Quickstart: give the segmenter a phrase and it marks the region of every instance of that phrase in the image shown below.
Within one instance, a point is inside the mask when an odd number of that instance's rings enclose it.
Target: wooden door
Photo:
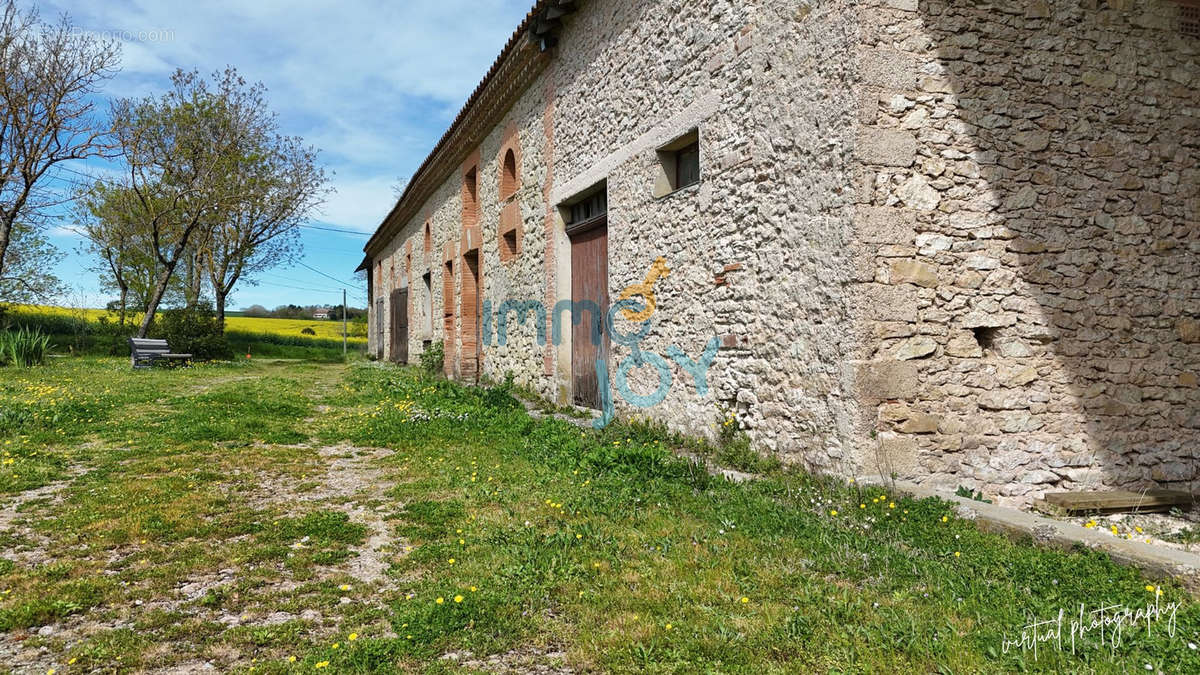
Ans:
[[[571,243],[571,279],[573,308],[572,347],[572,383],[573,397],[576,404],[600,410],[602,402],[596,368],[597,358],[607,361],[609,354],[609,339],[604,327],[604,316],[608,309],[607,247],[607,222],[603,216],[588,223],[586,227],[567,232]],[[597,345],[593,338],[595,322],[597,321],[602,340]],[[600,311],[596,315],[583,309],[590,300]],[[583,317],[577,325],[574,320]]]
[[[480,289],[480,275],[478,250],[463,254],[463,277],[461,287],[461,343],[462,347],[461,358],[461,378],[478,381],[480,366],[480,352],[481,348],[479,335],[481,322],[479,293]]]
[[[393,291],[391,295],[391,305],[390,309],[392,320],[391,352],[391,359],[398,363],[408,363],[409,329],[408,288],[401,288]]]
[[[377,359],[382,359],[384,355],[384,299],[381,297],[376,300],[376,322],[376,338],[375,342]]]

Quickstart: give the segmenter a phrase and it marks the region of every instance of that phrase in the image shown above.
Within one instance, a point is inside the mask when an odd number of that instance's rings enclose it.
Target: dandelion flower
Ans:
[[[355,633],[351,633],[348,637],[348,641],[353,641],[357,639],[359,634]]]
[[[948,522],[948,516],[943,515],[941,519],[941,522],[945,523]]]
[[[461,603],[464,599],[462,595],[456,595],[454,598],[454,602],[457,603]]]
[[[442,597],[438,597],[435,602],[440,605],[444,603],[444,598]]]
[[[749,598],[747,597],[742,597],[740,600],[741,603],[745,604],[749,602]]]
[[[315,664],[315,668],[320,669],[328,667],[328,666],[330,662],[328,661],[322,661]]]
[[[955,550],[954,555],[956,558],[961,556],[961,552],[960,551],[956,551]]]
[[[830,513],[831,516],[837,516],[838,514],[837,510],[831,510]]]

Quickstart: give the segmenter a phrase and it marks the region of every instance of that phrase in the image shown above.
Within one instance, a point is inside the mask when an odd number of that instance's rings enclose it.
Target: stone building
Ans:
[[[1140,486],[1197,487],[1200,429],[1200,4],[1189,0],[1030,0],[1018,2],[947,0],[542,0],[533,8],[366,247],[371,303],[371,350],[401,362],[444,340],[446,374],[463,379],[513,377],[548,398],[660,421],[689,434],[711,434],[732,414],[760,450],[820,472],[884,476],[978,489],[1005,502],[1023,503],[1047,490]],[[553,312],[556,303],[574,298],[613,308],[613,321],[595,327],[588,312]],[[632,340],[630,313],[650,313],[648,333]],[[718,347],[706,368],[705,348]]]

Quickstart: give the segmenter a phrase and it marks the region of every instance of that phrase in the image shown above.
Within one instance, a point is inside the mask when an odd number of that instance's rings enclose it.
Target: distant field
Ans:
[[[342,337],[342,321],[238,317],[226,317],[226,327],[230,330],[287,335],[302,335],[303,329],[310,328],[317,334],[313,337],[330,339]],[[349,337],[351,342],[365,342],[365,338]]]
[[[226,316],[226,328],[230,331],[285,336],[314,339],[342,339],[342,322],[329,320],[258,318],[239,316]],[[97,309],[76,309],[53,306],[33,305],[13,305],[13,311],[17,314],[37,314],[71,318],[83,318],[94,322],[103,317],[113,320],[115,315],[105,310]],[[367,338],[350,336],[348,342],[352,345],[364,345]],[[302,332],[306,328],[311,328],[316,335],[308,335]]]

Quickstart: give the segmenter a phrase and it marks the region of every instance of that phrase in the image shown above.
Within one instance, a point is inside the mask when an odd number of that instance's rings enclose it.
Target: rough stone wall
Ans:
[[[1176,32],[1176,3],[1159,0],[1077,0],[967,3],[944,0],[874,0],[862,4],[860,66],[863,82],[858,151],[860,162],[856,288],[867,310],[860,318],[869,361],[858,368],[857,381],[879,441],[860,456],[864,470],[975,488],[1022,504],[1048,490],[1155,485],[1196,489],[1200,435],[1198,317],[1200,313],[1198,212],[1200,205],[1200,42]]]
[[[666,0],[658,2],[598,2],[586,5],[564,32],[561,62],[556,65],[554,116],[554,202],[568,198],[600,178],[607,178],[608,203],[609,297],[614,302],[628,285],[643,283],[655,259],[662,256],[671,272],[655,284],[657,308],[651,319],[653,327],[638,348],[664,358],[671,369],[671,384],[664,401],[647,409],[634,406],[614,391],[614,404],[619,415],[649,418],[694,435],[712,434],[725,411],[735,409],[738,388],[726,382],[751,356],[745,350],[721,350],[708,373],[709,391],[699,394],[694,379],[666,356],[673,346],[695,361],[714,337],[730,347],[747,335],[756,307],[754,278],[738,270],[750,268],[754,245],[744,234],[753,218],[754,169],[751,160],[752,125],[747,124],[753,88],[754,3],[701,0]],[[656,149],[695,129],[699,128],[701,182],[657,198],[653,194],[660,161]],[[648,395],[660,387],[659,372],[649,365],[627,371],[629,387],[636,394]],[[632,354],[631,348],[613,343],[608,378],[615,384],[620,363]]]
[[[650,417],[691,433],[711,433],[723,412],[737,405],[739,386],[722,384],[752,357],[744,347],[756,321],[755,242],[748,238],[754,216],[755,169],[751,162],[752,125],[747,124],[753,80],[753,4],[698,0],[650,2],[623,0],[586,3],[566,21],[557,58],[479,145],[478,208],[484,272],[483,296],[495,313],[504,301],[540,300],[549,310],[559,298],[554,278],[565,261],[554,260],[563,229],[557,206],[598,180],[606,178],[609,201],[609,295],[614,301],[626,286],[642,281],[656,257],[663,256],[672,272],[655,286],[658,308],[643,349],[664,356],[672,345],[695,360],[713,337],[726,346],[709,372],[709,392],[699,395],[691,376],[672,363],[672,385],[665,401],[651,408],[638,408],[615,396],[618,414]],[[483,351],[482,375],[497,381],[511,373],[517,383],[566,404],[559,351],[538,345],[533,316],[521,324],[509,313],[506,345],[497,345],[495,318],[491,323],[491,339]],[[426,218],[432,223],[435,257],[433,264],[434,339],[442,338],[442,247],[461,238],[461,175],[451,175],[382,253],[403,257],[405,241],[420,250]],[[701,138],[701,183],[658,199],[652,196],[659,160],[655,149],[698,126]],[[503,151],[514,130],[519,148],[520,188],[511,200],[499,196]],[[518,205],[521,224],[520,251],[512,258],[500,255],[501,212]],[[659,373],[642,366],[629,374],[630,388],[641,395],[655,391]],[[615,343],[609,361],[610,379],[631,350]],[[461,348],[461,308],[456,308],[456,332],[446,351]],[[410,359],[418,357],[421,341],[415,333],[410,340]],[[742,416],[751,426],[759,413],[744,403]],[[417,285],[422,269],[412,276]]]
[[[644,278],[654,259],[663,256],[672,272],[654,286],[659,306],[642,349],[664,357],[672,346],[695,360],[713,336],[721,344],[702,396],[687,373],[671,363],[671,387],[664,402],[643,410],[615,397],[618,414],[653,418],[690,434],[708,434],[731,411],[759,448],[815,470],[851,475],[880,474],[978,489],[1013,503],[1026,503],[1046,490],[1157,484],[1195,489],[1200,420],[1200,276],[1197,41],[1174,32],[1175,4],[1161,0],[1064,0],[1015,3],[936,0],[754,0],[592,0],[567,19],[556,59],[479,144],[478,199],[484,297],[495,312],[505,300],[541,300],[549,310],[561,296],[570,258],[558,206],[603,178],[608,182],[610,299]],[[454,252],[456,297],[461,297],[462,175],[452,174],[382,254],[401,269],[406,242],[412,243],[414,303],[422,291],[424,222],[432,224],[433,339],[441,339],[443,251]],[[521,325],[510,315],[506,345],[496,345],[496,320],[482,360],[482,375],[498,381],[511,372],[518,383],[559,402],[568,403],[569,352],[538,344],[532,316]],[[701,151],[701,184],[656,199],[657,148],[698,126]],[[500,199],[500,162],[516,136],[521,186],[511,199]],[[499,232],[513,223],[515,209],[521,231],[519,254],[501,259]],[[657,388],[658,372],[643,366],[629,373],[630,388],[643,395]],[[409,355],[416,359],[425,330],[414,313]],[[457,306],[448,354],[461,350],[461,307]],[[630,349],[613,344],[609,380]],[[389,292],[396,279],[384,279],[376,294]]]
[[[862,418],[844,368],[857,354],[852,322],[854,305],[849,284],[853,269],[849,246],[853,231],[854,199],[854,154],[857,111],[855,52],[858,31],[853,2],[833,1],[806,3],[772,0],[761,3],[756,61],[754,117],[757,166],[754,200],[745,233],[746,245],[755,250],[751,267],[759,292],[747,333],[748,368],[734,371],[723,385],[736,389],[741,407],[749,413],[742,421],[760,446],[814,471],[855,473],[855,426]]]

